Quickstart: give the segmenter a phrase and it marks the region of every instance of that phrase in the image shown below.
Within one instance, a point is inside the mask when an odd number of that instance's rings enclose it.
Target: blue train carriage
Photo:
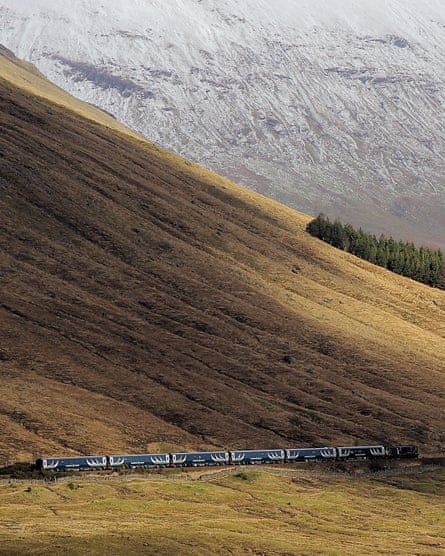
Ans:
[[[39,458],[36,462],[37,469],[56,472],[59,471],[75,471],[98,470],[106,469],[107,465],[107,460],[106,456],[77,456],[73,457],[49,458]]]
[[[314,448],[292,449],[286,449],[286,462],[290,463],[297,462],[319,461],[328,460],[336,460],[336,447],[325,447],[323,448]]]
[[[384,458],[386,455],[386,450],[384,446],[377,445],[375,446],[363,446],[341,447],[336,447],[337,453],[337,459],[341,460],[348,459],[365,459]]]
[[[170,459],[171,465],[175,467],[188,467],[209,466],[228,465],[230,461],[229,456],[229,452],[223,451],[217,451],[213,452],[193,452],[189,453],[185,452],[179,453],[170,453]]]
[[[285,451],[282,449],[274,449],[272,450],[245,450],[231,451],[230,454],[231,463],[237,465],[262,464],[282,464],[285,460]]]
[[[418,451],[418,447],[415,445],[399,445],[397,446],[391,446],[387,447],[387,453],[388,457],[395,458],[417,458],[419,454]]]
[[[115,455],[107,456],[107,460],[108,468],[115,469],[124,467],[125,468],[135,468],[139,467],[148,468],[162,468],[170,466],[170,453],[164,453],[162,454],[145,454],[123,455]]]

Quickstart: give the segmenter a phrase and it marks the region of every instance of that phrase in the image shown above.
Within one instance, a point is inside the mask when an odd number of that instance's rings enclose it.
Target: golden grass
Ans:
[[[247,470],[230,476],[209,481],[129,478],[121,481],[86,482],[78,480],[52,485],[20,484],[0,485],[0,554],[91,555],[119,554],[198,555],[326,555],[388,554],[433,556],[443,554],[445,549],[444,470],[439,470],[387,478],[354,480],[343,477],[316,478],[301,474],[293,478],[271,475],[266,472]],[[193,480],[197,478],[197,472],[189,474]]]
[[[93,393],[70,384],[60,383],[40,377],[35,373],[29,373],[24,381],[22,376],[11,376],[0,382],[0,397],[4,414],[0,416],[0,425],[3,429],[3,446],[0,450],[0,467],[15,461],[30,461],[30,448],[33,461],[43,453],[61,453],[60,445],[64,445],[63,454],[72,455],[83,450],[91,454],[101,454],[103,450],[103,438],[107,438],[107,445],[114,454],[120,452],[122,446],[133,443],[140,453],[148,449],[155,452],[178,450],[185,441],[186,445],[192,441],[192,437],[179,428],[169,425],[153,415],[137,409],[130,404],[116,401],[110,412],[109,401],[105,396]],[[74,435],[78,438],[77,450],[68,447]],[[170,444],[164,445],[160,442],[164,438],[169,438]],[[158,442],[148,445],[150,438],[156,438]],[[7,449],[8,445],[15,448]]]

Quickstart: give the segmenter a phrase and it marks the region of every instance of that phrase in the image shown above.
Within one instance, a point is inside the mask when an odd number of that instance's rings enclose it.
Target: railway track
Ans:
[[[139,472],[90,474],[86,472],[78,473],[59,477],[55,476],[42,478],[16,478],[12,477],[0,479],[0,485],[12,484],[21,484],[25,485],[36,484],[80,482],[93,482],[126,481],[135,479],[185,481],[211,481],[233,475],[244,474],[255,471],[294,478],[301,476],[308,476],[317,478],[334,477],[342,477],[354,480],[365,479],[404,474],[416,474],[422,472],[435,470],[445,466],[445,457],[443,458],[422,458],[414,464],[370,471],[365,469],[367,462],[363,462],[362,471],[359,466],[349,470],[324,470],[303,468],[303,464],[296,468],[286,469],[277,466],[253,465],[232,466],[221,468],[213,472],[199,474],[197,469],[187,469],[181,470],[176,473],[162,472],[149,472],[143,473]]]

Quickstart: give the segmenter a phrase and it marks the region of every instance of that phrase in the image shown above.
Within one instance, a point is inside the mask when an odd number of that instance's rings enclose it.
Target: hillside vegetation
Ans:
[[[441,452],[444,444],[445,352],[445,293],[389,273],[315,239],[304,230],[310,218],[242,188],[153,145],[103,125],[93,108],[77,113],[78,102],[61,101],[48,82],[5,55],[1,58],[0,217],[0,371],[0,463],[30,459],[41,454],[101,453],[208,447],[274,447],[381,442],[416,442],[427,453]]]
[[[325,215],[321,214],[309,223],[306,228],[310,234],[338,248],[353,254],[363,259],[388,269],[394,272],[431,286],[445,289],[445,260],[441,250],[422,246],[417,248],[414,244],[387,238],[382,233],[378,240],[375,235],[360,229],[356,230],[349,224],[344,225],[338,220],[331,222]]]

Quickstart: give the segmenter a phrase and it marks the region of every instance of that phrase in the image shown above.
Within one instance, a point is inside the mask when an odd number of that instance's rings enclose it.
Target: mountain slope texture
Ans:
[[[73,0],[65,4],[54,0],[2,0],[0,10],[0,41],[22,58],[32,61],[45,75],[71,93],[101,107],[153,141],[286,204],[315,216],[320,212],[376,234],[445,248],[445,134],[443,113],[445,82],[445,4],[436,0],[259,0],[195,0],[161,1]]]
[[[0,370],[0,460],[8,462],[43,454],[98,453],[208,447],[274,447],[381,442],[417,442],[424,452],[439,453],[444,445],[445,293],[392,274],[327,245],[304,232],[309,217],[234,184],[191,163],[115,128],[114,119],[86,104],[79,115],[78,102],[43,80],[39,73],[3,50],[0,54],[1,81],[0,192]]]

